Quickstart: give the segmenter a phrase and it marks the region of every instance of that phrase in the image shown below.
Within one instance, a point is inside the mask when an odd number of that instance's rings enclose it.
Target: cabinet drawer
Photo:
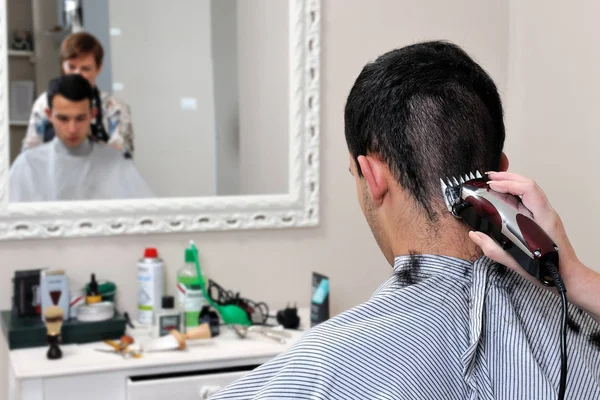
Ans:
[[[243,369],[237,369],[231,372],[205,371],[199,371],[194,373],[170,374],[145,377],[130,377],[127,381],[127,400],[134,400],[172,399],[183,400],[192,400],[206,399],[215,392],[247,374],[257,366],[253,366]]]

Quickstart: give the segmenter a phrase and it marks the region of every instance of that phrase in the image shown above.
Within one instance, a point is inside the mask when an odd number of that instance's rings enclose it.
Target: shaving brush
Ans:
[[[47,328],[47,341],[50,346],[47,355],[47,359],[60,359],[62,356],[62,352],[59,346],[61,331],[64,318],[64,311],[59,306],[50,306],[44,311],[45,321]]]

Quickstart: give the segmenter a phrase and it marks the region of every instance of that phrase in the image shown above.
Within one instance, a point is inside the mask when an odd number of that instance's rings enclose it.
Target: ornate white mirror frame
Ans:
[[[0,240],[39,238],[94,236],[244,229],[279,228],[315,226],[319,221],[319,127],[320,27],[320,0],[289,0],[289,193],[278,195],[226,196],[186,198],[160,198],[149,200],[126,200],[31,203],[9,203],[9,147],[7,39],[6,0],[0,0],[0,128]],[[190,176],[181,179],[194,179]]]

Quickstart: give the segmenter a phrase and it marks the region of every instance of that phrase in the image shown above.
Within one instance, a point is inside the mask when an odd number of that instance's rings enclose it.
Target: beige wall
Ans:
[[[122,84],[124,88],[113,93],[131,106],[135,137],[135,161],[142,174],[159,197],[201,196],[251,194],[286,193],[288,186],[288,104],[287,100],[288,52],[288,7],[286,1],[258,0],[246,1],[228,0],[180,0],[177,7],[165,7],[162,0],[109,0],[110,27],[120,29],[122,35],[110,37],[113,82]],[[198,100],[197,111],[182,111],[178,105],[181,97],[193,97]],[[193,170],[194,176],[191,181],[172,178]],[[270,157],[255,157],[267,151]]]
[[[156,245],[167,263],[168,284],[173,288],[175,275],[183,260],[183,251],[188,239],[193,238],[198,245],[206,273],[226,288],[237,290],[254,299],[267,301],[274,309],[281,308],[289,301],[295,301],[301,306],[307,306],[310,298],[311,271],[317,271],[331,276],[332,306],[333,315],[363,301],[392,272],[375,243],[358,207],[353,180],[348,173],[348,158],[343,131],[343,109],[346,96],[355,78],[364,64],[383,52],[419,40],[433,38],[447,38],[458,42],[474,55],[495,78],[502,92],[506,93],[508,48],[508,4],[501,1],[464,0],[449,2],[441,0],[325,0],[322,4],[322,84],[321,192],[322,222],[318,228],[304,229],[214,233],[186,235],[179,234],[147,236],[36,241],[0,243],[3,267],[0,272],[0,308],[5,309],[10,306],[11,279],[14,270],[35,267],[61,267],[67,270],[73,281],[82,284],[94,270],[100,277],[118,281],[118,307],[134,312],[136,300],[135,264],[145,245]],[[0,353],[0,376],[5,377],[5,353]],[[576,221],[571,221],[571,227],[576,228]],[[580,125],[575,132],[583,132]],[[0,388],[7,387],[0,381]]]
[[[210,5],[212,28],[212,54],[213,64],[219,67],[213,69],[214,94],[215,110],[216,166],[216,195],[240,195],[240,166],[239,145],[240,123],[239,119],[238,60],[237,17],[237,6],[238,0],[211,0]]]
[[[569,2],[536,0],[522,1],[511,1],[509,76],[507,106],[508,147],[506,152],[512,160],[512,170],[534,177],[545,190],[552,203],[562,216],[571,239],[583,261],[598,268],[596,227],[600,224],[600,214],[597,207],[600,195],[597,183],[600,179],[600,171],[597,167],[598,154],[600,147],[600,120],[598,116],[600,85],[598,66],[600,59],[600,3],[592,0],[578,0]]]
[[[120,29],[122,35],[111,37],[113,83],[123,83],[123,90],[114,92],[115,96],[126,101],[131,106],[135,140],[135,161],[141,173],[158,197],[212,196],[216,194],[216,157],[213,84],[213,67],[211,57],[211,24],[209,0],[178,0],[175,6],[166,6],[163,0],[109,0],[109,27]],[[180,98],[197,98],[197,110],[181,110]],[[190,179],[182,179],[182,174],[190,174]]]
[[[254,0],[250,1],[238,0],[238,23],[237,27],[240,119],[239,153],[240,177],[240,193],[245,194],[288,193],[288,120],[288,74],[288,33],[288,1]]]

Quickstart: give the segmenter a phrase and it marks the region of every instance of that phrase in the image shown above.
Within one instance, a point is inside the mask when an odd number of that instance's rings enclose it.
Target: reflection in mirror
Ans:
[[[288,2],[263,0],[182,0],[172,3],[156,0],[7,0],[10,133],[10,199],[16,202],[213,196],[259,194],[284,194],[288,192],[288,96]],[[59,75],[81,75],[84,79],[64,78]]]

